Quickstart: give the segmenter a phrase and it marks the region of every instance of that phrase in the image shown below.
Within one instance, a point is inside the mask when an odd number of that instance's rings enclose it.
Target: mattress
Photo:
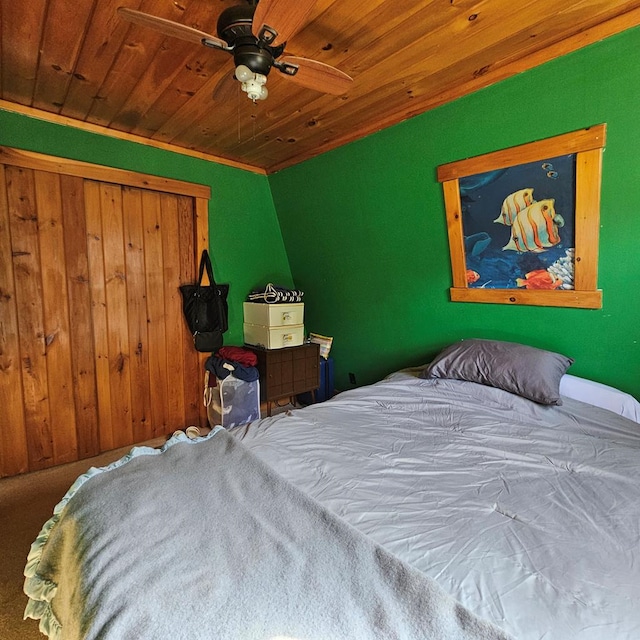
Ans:
[[[502,390],[459,380],[424,380],[413,370],[401,371],[376,384],[342,393],[328,402],[264,419],[233,430],[233,435],[282,476],[388,550],[432,578],[477,615],[492,621],[521,640],[632,640],[640,637],[640,425],[608,410],[565,397],[562,406],[543,406]]]

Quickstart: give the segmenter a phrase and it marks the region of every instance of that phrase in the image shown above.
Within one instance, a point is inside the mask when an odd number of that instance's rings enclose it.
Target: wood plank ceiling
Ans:
[[[267,173],[282,169],[613,34],[640,24],[640,0],[413,0],[318,0],[307,24],[287,43],[286,53],[308,57],[334,66],[354,77],[352,88],[342,96],[326,95],[300,87],[275,70],[268,77],[269,98],[253,104],[232,77],[234,60],[227,53],[172,38],[122,20],[115,11],[121,5],[176,21],[216,35],[216,21],[222,10],[245,0],[1,0],[0,107],[160,146],[172,145],[186,152]]]

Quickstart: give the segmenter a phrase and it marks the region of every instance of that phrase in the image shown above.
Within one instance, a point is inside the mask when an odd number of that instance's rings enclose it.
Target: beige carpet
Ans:
[[[0,536],[2,557],[0,561],[0,640],[41,640],[45,637],[38,631],[38,621],[22,619],[27,600],[22,590],[23,572],[30,546],[37,536],[43,524],[51,517],[54,507],[62,498],[75,479],[91,466],[103,466],[125,455],[132,447],[126,447],[90,459],[24,475],[0,480]],[[150,446],[158,446],[164,443],[165,437],[145,443]]]

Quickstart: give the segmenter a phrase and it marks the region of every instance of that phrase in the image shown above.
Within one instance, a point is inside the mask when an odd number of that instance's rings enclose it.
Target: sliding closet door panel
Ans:
[[[125,261],[126,260],[130,378],[132,403],[131,410],[131,420],[134,438],[138,441],[148,440],[154,436],[153,423],[151,416],[151,379],[149,367],[149,348],[147,315],[143,215],[141,190],[125,187],[123,191],[124,231]]]
[[[162,220],[163,262],[164,266],[163,280],[164,290],[166,339],[168,347],[167,352],[167,369],[170,373],[167,378],[167,390],[168,418],[170,424],[176,424],[185,414],[184,390],[181,382],[184,376],[184,364],[183,349],[178,349],[173,346],[183,344],[184,332],[179,287],[182,283],[180,279],[180,258],[178,212],[178,204],[176,196],[163,194],[160,198],[161,214]]]
[[[40,469],[54,463],[50,412],[47,381],[47,367],[44,340],[44,319],[38,236],[38,223],[35,200],[35,187],[34,172],[26,169],[7,167],[8,198],[14,261],[14,280],[16,291],[16,305],[20,338],[20,353],[25,421],[24,426],[26,434],[30,469]]]
[[[0,477],[43,468],[166,435],[192,424],[207,424],[201,409],[204,354],[197,353],[183,317],[179,285],[194,281],[199,255],[206,240],[206,188],[114,170],[114,181],[102,180],[107,169],[86,165],[89,177],[82,175],[85,165],[13,150],[9,153],[16,164],[0,164]],[[149,179],[157,181],[158,192],[148,189]]]
[[[11,231],[16,305],[20,343],[21,371],[26,434],[30,469],[41,469],[54,463],[54,456],[47,374],[43,298],[34,174],[32,170],[7,166],[6,172],[9,215]]]
[[[131,402],[129,356],[129,344],[127,306],[127,272],[125,263],[123,214],[122,205],[122,186],[102,183],[100,187],[104,268],[105,272],[105,292],[107,316],[110,392],[112,407],[112,434],[114,447],[121,447],[134,441],[131,416]]]
[[[196,425],[201,423],[206,424],[206,413],[202,419],[199,411],[203,404],[203,380],[204,370],[202,360],[202,355],[195,351],[192,338],[182,314],[182,302],[178,292],[174,290],[177,298],[172,312],[173,316],[177,316],[176,324],[182,329],[181,343],[183,347],[181,352],[184,359],[183,378],[183,393],[185,400],[185,416],[189,424]],[[178,241],[179,251],[178,259],[179,267],[179,284],[191,283],[195,280],[197,265],[193,258],[199,254],[196,245],[196,236],[193,199],[185,196],[177,196]],[[180,382],[176,377],[175,384],[179,386]]]
[[[112,430],[112,413],[108,333],[105,280],[102,240],[102,221],[99,183],[87,182],[85,186],[85,207],[87,238],[87,251],[89,271],[89,282],[91,305],[91,315],[93,346],[95,361],[95,376],[100,450],[103,451],[115,448]]]
[[[40,171],[34,173],[42,287],[42,305],[44,325],[44,345],[47,369],[46,374],[51,421],[53,457],[56,464],[77,460],[77,442],[70,345],[66,263],[60,178],[58,174]]]
[[[95,355],[93,337],[92,312],[87,245],[87,231],[84,196],[84,179],[77,177],[60,175],[64,234],[65,240],[64,244],[69,312],[69,338],[71,350],[72,383],[74,399],[78,457],[83,458],[97,455],[100,451],[97,403]]]
[[[149,362],[151,381],[152,418],[154,435],[166,432],[169,419],[167,391],[168,387],[167,350],[165,303],[165,295],[163,279],[163,251],[160,195],[156,192],[145,191],[142,198],[143,206],[143,222],[145,249],[145,266],[147,302],[148,335],[150,347]]]
[[[162,435],[185,425],[185,421],[198,416],[193,408],[200,394],[197,388],[199,362],[183,320],[178,286],[183,282],[192,280],[195,267],[194,252],[190,254],[183,267],[181,259],[184,250],[180,244],[180,215],[190,219],[186,233],[193,233],[193,199],[184,196],[179,207],[179,196],[108,184],[86,181],[85,190],[92,309],[101,449],[108,449]],[[185,399],[186,386],[184,382],[187,369],[191,378],[188,385],[189,401]]]
[[[14,281],[12,235],[7,194],[7,179],[4,166],[0,164],[0,401],[2,425],[0,432],[0,469],[7,475],[13,475],[27,471],[29,467],[29,462],[25,426],[25,416],[22,386],[18,320],[15,300],[16,296]]]

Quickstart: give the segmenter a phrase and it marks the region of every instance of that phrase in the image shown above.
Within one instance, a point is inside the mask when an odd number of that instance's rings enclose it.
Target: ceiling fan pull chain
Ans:
[[[255,114],[252,114],[252,140],[255,141],[256,137],[256,129],[257,113],[253,113]],[[257,110],[256,103],[254,100],[253,107],[254,112],[258,111]]]

